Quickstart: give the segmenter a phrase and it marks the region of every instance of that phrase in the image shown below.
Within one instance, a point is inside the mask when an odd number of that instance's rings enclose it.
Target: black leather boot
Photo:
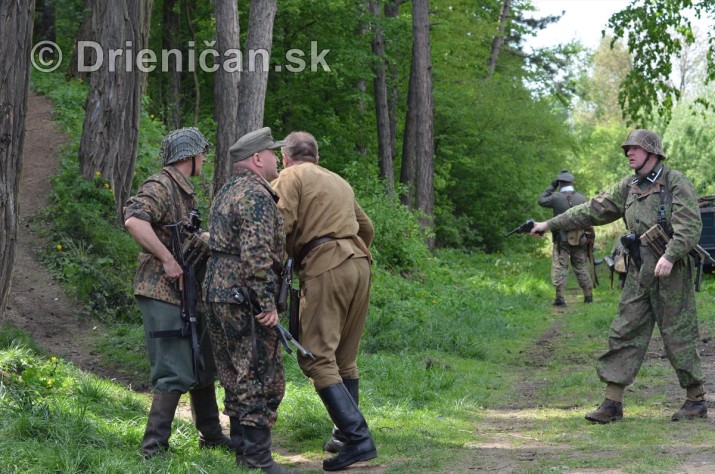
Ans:
[[[169,392],[165,393],[154,393],[146,427],[141,446],[142,454],[146,459],[162,453],[170,448],[168,441],[171,434],[171,428],[176,409],[181,395],[179,392]]]
[[[238,417],[230,417],[230,434],[231,442],[235,451],[236,455],[236,464],[240,466],[245,466],[243,459],[244,451],[245,447],[244,442],[243,425],[241,425]]]
[[[345,437],[339,429],[334,425],[332,432],[332,437],[324,445],[324,451],[332,453],[337,453],[342,451],[346,440]],[[359,408],[359,379],[342,379],[345,386]]]
[[[199,448],[225,448],[229,450],[233,450],[231,439],[224,435],[220,423],[215,391],[215,387],[212,383],[210,386],[190,390],[191,409],[193,421],[199,433]]]
[[[259,469],[263,472],[269,474],[299,474],[298,470],[288,470],[273,460],[271,452],[271,433],[269,428],[260,428],[251,426],[243,425],[243,440],[244,444],[243,459],[244,465],[249,468]]]
[[[377,454],[376,447],[369,431],[366,421],[345,385],[341,383],[326,387],[318,392],[332,420],[344,436],[346,440],[342,451],[335,456],[323,461],[323,470],[328,471],[341,470],[348,466],[360,461],[364,461],[375,458]]]
[[[704,400],[686,400],[684,404],[679,411],[672,415],[671,420],[673,421],[688,420],[692,420],[696,418],[708,418],[706,401]]]

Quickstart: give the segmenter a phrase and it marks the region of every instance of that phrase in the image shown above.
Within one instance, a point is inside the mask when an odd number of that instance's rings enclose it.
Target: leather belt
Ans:
[[[324,236],[312,240],[305,244],[301,249],[300,254],[298,260],[298,265],[302,267],[302,263],[305,258],[312,250],[325,243],[331,241],[338,240],[332,237]]]

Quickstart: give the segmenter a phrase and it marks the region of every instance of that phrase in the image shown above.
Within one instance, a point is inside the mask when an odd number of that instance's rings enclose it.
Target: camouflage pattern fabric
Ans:
[[[280,346],[275,329],[261,326],[249,311],[234,300],[231,289],[235,284],[246,285],[256,293],[262,311],[270,311],[274,309],[285,247],[285,237],[282,217],[276,206],[277,197],[265,180],[250,170],[242,169],[216,194],[210,213],[210,246],[213,253],[208,262],[204,286],[210,306],[209,329],[219,378],[225,390],[225,414],[239,418],[241,424],[259,427],[272,427],[277,417],[276,411],[285,392],[285,376]]]
[[[129,198],[124,209],[124,220],[133,217],[150,222],[156,235],[167,248],[171,250],[171,231],[165,226],[181,222],[187,225],[190,210],[199,207],[192,184],[183,175],[172,166],[166,166],[158,173],[148,178],[140,187],[136,195]],[[166,278],[161,261],[143,249],[138,258],[139,265],[134,282],[134,294],[148,297],[176,305],[181,305],[181,297],[177,283]],[[201,294],[197,288],[197,294]]]
[[[648,247],[641,247],[642,267],[630,266],[620,301],[618,314],[609,331],[609,350],[598,360],[598,374],[602,381],[626,386],[633,382],[645,356],[654,325],[659,326],[667,356],[678,377],[681,387],[685,388],[703,383],[699,356],[697,352],[698,328],[693,281],[693,264],[688,252],[698,243],[702,227],[696,195],[690,181],[680,172],[663,167],[663,172],[653,184],[646,180],[642,183],[631,175],[589,201],[549,220],[552,229],[581,228],[609,223],[624,216],[628,230],[640,235],[657,222],[660,194],[666,183],[673,203],[666,202],[666,217],[673,230],[673,236],[664,255],[674,265],[668,277],[654,277],[654,270],[657,260]]]
[[[569,262],[571,263],[579,285],[584,290],[592,288],[592,282],[590,274],[590,262],[588,258],[587,245],[571,246],[566,242],[560,242],[554,243],[552,253],[552,266],[551,270],[552,282],[554,286],[565,285],[568,273]]]
[[[237,304],[211,303],[208,321],[210,337],[214,348],[214,355],[219,378],[225,391],[224,412],[227,416],[240,418],[240,424],[270,429],[275,423],[277,418],[277,411],[285,392],[285,375],[281,349],[276,330],[267,328],[254,321],[254,329],[256,336],[256,351],[254,355],[251,333],[251,322],[254,318],[247,309]]]
[[[285,250],[285,237],[282,217],[276,205],[277,196],[265,180],[250,170],[240,169],[236,176],[223,186],[214,199],[210,215],[210,240],[209,245],[212,251],[232,255],[236,258],[218,257],[214,255],[209,258],[205,277],[206,301],[212,302],[235,303],[230,288],[236,284],[247,285],[256,293],[263,311],[275,310],[275,296],[279,287],[282,268],[282,260]]]

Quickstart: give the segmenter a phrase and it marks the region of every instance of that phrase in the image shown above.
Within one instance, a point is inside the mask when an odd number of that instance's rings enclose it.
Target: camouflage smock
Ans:
[[[198,207],[198,201],[194,193],[194,188],[187,178],[173,166],[166,166],[158,173],[148,178],[140,187],[136,195],[129,198],[124,209],[124,220],[133,217],[150,222],[154,231],[159,239],[167,248],[171,250],[171,230],[164,226],[181,222],[187,225],[190,211]],[[138,258],[139,265],[134,282],[134,294],[155,299],[176,305],[181,305],[181,297],[177,283],[166,278],[162,264],[154,255],[143,249]]]
[[[277,292],[282,268],[282,260],[285,249],[285,237],[282,218],[276,204],[278,197],[264,179],[250,170],[240,169],[234,177],[222,187],[214,199],[210,215],[210,240],[209,245],[212,251],[235,256],[234,258],[213,255],[209,258],[205,280],[206,302],[236,303],[230,290],[234,284],[246,285],[253,290],[258,297],[263,312],[275,310],[275,296]]]

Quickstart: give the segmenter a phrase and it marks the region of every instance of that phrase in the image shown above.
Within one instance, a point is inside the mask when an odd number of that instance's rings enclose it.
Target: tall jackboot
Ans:
[[[168,441],[171,434],[171,428],[175,413],[181,394],[180,392],[172,392],[158,393],[154,393],[146,427],[141,446],[143,457],[149,458],[159,454],[169,449],[169,445]]]
[[[231,450],[233,450],[231,439],[224,435],[220,423],[215,391],[215,386],[212,384],[206,387],[194,389],[189,391],[191,406],[192,417],[195,425],[199,433],[199,448],[207,448],[211,449],[221,447]]]
[[[244,451],[245,447],[244,442],[244,433],[243,435],[244,426],[240,424],[240,419],[237,417],[230,417],[230,434],[231,442],[236,454],[236,464],[240,466],[245,466],[243,459]]]
[[[332,437],[324,445],[324,451],[332,453],[338,453],[343,449],[346,438],[338,428],[334,425],[332,432]],[[343,378],[342,381],[358,407],[359,407],[359,379],[347,379]]]
[[[346,439],[342,450],[335,456],[323,461],[323,470],[328,471],[341,470],[348,466],[360,461],[364,461],[375,458],[377,454],[376,447],[368,429],[367,423],[354,400],[344,384],[340,383],[326,387],[318,392],[331,418]]]
[[[298,470],[287,470],[281,465],[275,462],[272,457],[271,450],[272,441],[270,428],[260,428],[252,426],[243,425],[243,441],[244,445],[243,458],[243,463],[247,468],[261,469],[262,472],[270,474],[299,474]]]

